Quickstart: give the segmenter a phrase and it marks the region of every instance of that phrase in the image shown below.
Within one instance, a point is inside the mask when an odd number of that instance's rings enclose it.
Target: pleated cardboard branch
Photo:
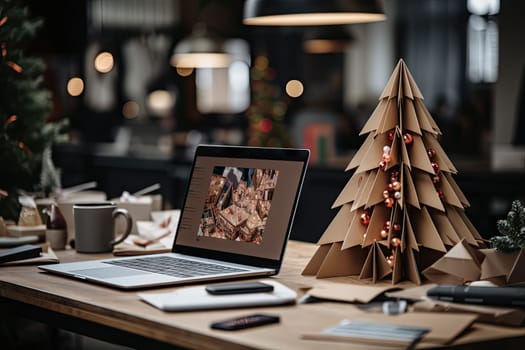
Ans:
[[[388,100],[386,109],[385,110],[384,115],[380,123],[379,128],[378,127],[375,134],[379,133],[383,134],[396,127],[399,119],[397,105],[394,99],[390,99],[392,100]]]
[[[366,204],[374,183],[376,175],[375,172],[371,171],[367,173],[366,178],[366,182],[364,182],[364,185],[359,188],[358,192],[357,197],[353,203],[352,206],[352,210],[356,210],[361,207],[362,207]]]
[[[421,279],[414,253],[413,249],[408,249],[404,255],[403,258],[403,262],[406,266],[404,270],[406,274],[406,278],[416,284],[419,285],[422,283]]]
[[[454,228],[445,214],[434,209],[430,215],[442,240],[445,245],[451,247],[458,243],[461,239],[459,237],[456,233]]]
[[[406,129],[411,131],[419,135],[422,135],[422,133],[415,108],[413,100],[408,100],[403,103],[403,125]]]
[[[357,174],[352,176],[333,204],[331,208],[336,208],[346,203],[350,203],[354,201],[360,188],[361,188],[366,180],[366,173]]]
[[[445,253],[446,249],[426,207],[424,207],[416,214],[416,210],[409,211],[409,215],[412,214],[412,220],[414,232],[416,233],[416,240],[419,245]]]
[[[365,211],[360,211],[356,211],[359,215],[354,216],[347,231],[343,242],[342,249],[350,248],[359,245],[360,247],[363,242],[363,237],[366,233],[367,227],[361,224],[361,217],[360,219],[361,214],[365,213]],[[345,224],[348,225],[348,222]]]
[[[379,280],[392,273],[392,269],[388,264],[380,246],[379,246],[378,242],[374,242],[371,246],[365,261],[359,277],[361,279],[367,278],[371,278],[374,283]]]
[[[380,102],[373,111],[371,116],[360,131],[359,135],[363,135],[369,132],[369,137],[375,135],[370,132],[377,130],[379,126],[387,108],[389,100],[385,99],[380,101]]]
[[[405,243],[404,246],[402,243],[401,247],[405,246],[410,249],[412,249],[418,251],[419,249],[418,247],[419,245],[415,236],[410,219],[408,215],[408,212],[405,212],[402,239]]]
[[[368,149],[368,150],[364,156],[362,161],[358,168],[356,169],[356,173],[358,173],[378,168],[378,165],[382,155],[384,145],[388,144],[387,134],[381,134],[376,136],[371,144]]]
[[[340,209],[338,213],[334,218],[317,243],[321,245],[333,243],[340,241],[343,241],[346,235],[345,233],[347,222],[351,222],[359,215],[365,211],[360,210],[356,211],[351,211],[349,205],[345,203]],[[363,232],[364,234],[364,227]]]
[[[441,134],[440,130],[430,116],[421,99],[414,99],[414,105],[420,126],[424,130],[432,134],[436,135]]]
[[[363,144],[357,151],[352,159],[347,166],[345,170],[346,171],[348,171],[357,167],[358,167],[372,142],[374,142],[374,136],[373,134],[369,134],[367,138],[365,140]]]
[[[376,206],[373,211],[370,220],[369,224],[368,224],[366,233],[363,239],[363,248],[372,244],[376,241],[382,240],[381,235],[380,237],[380,232],[383,227],[385,219],[384,219],[388,212],[384,206]]]
[[[413,142],[411,146],[408,151],[410,161],[412,166],[430,174],[434,174],[434,170],[431,164],[429,157],[428,157],[426,148],[420,136],[415,134],[413,137]]]

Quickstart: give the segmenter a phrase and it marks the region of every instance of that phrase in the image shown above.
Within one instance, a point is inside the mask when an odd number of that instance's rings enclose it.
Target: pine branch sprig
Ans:
[[[491,246],[497,250],[504,252],[514,251],[525,247],[525,208],[519,200],[514,200],[505,220],[499,220],[497,223],[498,232],[502,235],[491,237],[490,242]]]
[[[510,252],[515,251],[520,249],[521,248],[514,243],[508,236],[495,236],[490,239],[490,243],[492,247],[496,249],[497,251],[506,252]]]

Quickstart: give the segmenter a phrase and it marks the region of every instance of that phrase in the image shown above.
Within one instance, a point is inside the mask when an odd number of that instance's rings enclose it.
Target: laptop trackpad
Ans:
[[[100,268],[85,269],[69,271],[74,274],[78,274],[79,276],[83,276],[104,279],[114,278],[119,277],[124,277],[145,274],[145,272],[125,268],[117,267],[104,267]]]

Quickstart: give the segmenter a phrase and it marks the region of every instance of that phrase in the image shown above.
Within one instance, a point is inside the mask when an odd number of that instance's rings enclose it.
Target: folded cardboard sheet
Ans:
[[[306,293],[310,296],[320,299],[358,303],[368,303],[385,292],[400,289],[392,285],[388,286],[364,285],[358,285],[346,283],[331,283],[327,281],[323,283],[320,283]]]
[[[469,329],[478,316],[466,314],[439,314],[433,313],[422,312],[418,313],[408,313],[397,315],[370,314],[360,315],[358,320],[369,322],[415,327],[421,327],[428,328],[429,332],[423,337],[422,342],[433,344],[445,345],[450,343],[468,329]],[[360,341],[366,343],[373,343],[377,345],[388,346],[392,346],[392,342],[384,339],[358,339],[354,337],[335,336],[325,334],[322,332],[304,334],[302,338],[313,340],[326,340],[348,342],[353,342]]]

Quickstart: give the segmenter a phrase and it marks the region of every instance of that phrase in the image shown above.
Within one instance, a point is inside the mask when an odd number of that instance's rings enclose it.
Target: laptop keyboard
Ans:
[[[151,272],[182,278],[227,273],[240,272],[246,270],[221,265],[177,258],[168,256],[159,256],[157,257],[147,257],[121,260],[107,261],[103,262],[105,263],[113,265]]]

